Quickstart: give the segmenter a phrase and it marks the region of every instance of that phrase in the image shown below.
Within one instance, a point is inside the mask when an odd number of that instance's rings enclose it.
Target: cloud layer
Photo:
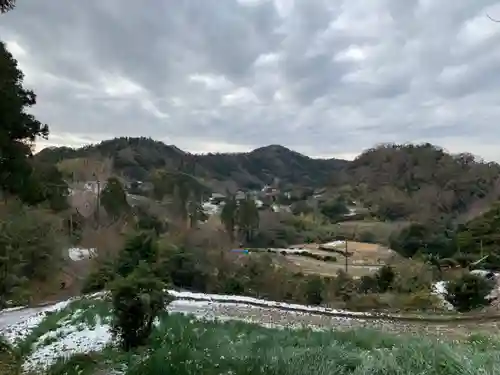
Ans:
[[[495,127],[500,115],[500,26],[485,15],[500,18],[500,4],[493,0],[370,0],[161,0],[141,3],[118,0],[20,0],[15,10],[1,16],[0,37],[18,60],[26,76],[25,81],[38,95],[39,103],[33,112],[51,128],[50,144],[78,145],[115,136],[149,136],[194,152],[246,150],[268,144],[281,144],[310,155],[350,157],[378,143],[385,142],[429,141],[455,152],[470,151],[490,160],[500,160],[500,128]]]

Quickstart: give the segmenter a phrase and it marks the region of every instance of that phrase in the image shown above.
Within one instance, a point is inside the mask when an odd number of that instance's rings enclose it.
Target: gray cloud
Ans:
[[[500,160],[500,129],[496,128],[496,121],[500,116],[500,89],[497,78],[500,73],[500,25],[489,20],[485,14],[500,18],[500,5],[492,0],[407,0],[340,1],[316,0],[162,0],[151,6],[131,6],[120,0],[57,1],[22,0],[14,11],[1,16],[0,38],[6,41],[26,75],[26,83],[36,91],[39,101],[34,113],[52,128],[49,143],[77,145],[114,136],[150,136],[192,151],[237,151],[274,143],[279,143],[313,156],[351,156],[380,142],[430,141],[455,152],[470,151],[492,160]]]

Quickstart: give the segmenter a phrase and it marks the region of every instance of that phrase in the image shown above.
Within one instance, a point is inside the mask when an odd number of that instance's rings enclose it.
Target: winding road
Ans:
[[[176,298],[168,307],[168,311],[175,313],[189,314],[201,319],[236,320],[244,321],[272,327],[297,328],[306,327],[316,329],[335,329],[368,328],[380,330],[387,332],[424,334],[452,336],[456,338],[464,337],[471,333],[500,334],[500,316],[464,317],[460,319],[451,317],[436,316],[424,318],[416,316],[378,315],[335,310],[317,307],[294,305],[237,296],[209,295],[196,293],[169,291]],[[56,311],[56,305],[31,308],[12,309],[0,312],[0,334],[7,336],[34,323],[45,311]]]

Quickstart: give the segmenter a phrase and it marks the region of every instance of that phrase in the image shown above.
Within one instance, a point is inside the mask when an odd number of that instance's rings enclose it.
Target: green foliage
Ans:
[[[208,275],[199,259],[194,252],[188,251],[183,247],[177,247],[173,246],[168,249],[161,261],[159,268],[163,279],[170,279],[173,285],[177,287],[203,292],[206,291],[207,281]]]
[[[50,209],[57,212],[65,210],[69,208],[68,200],[69,192],[69,188],[61,173],[55,165],[30,161],[31,168],[31,174],[28,178],[28,184],[19,195],[23,202],[30,205],[34,205],[45,202]]]
[[[126,193],[120,181],[115,177],[110,177],[107,181],[106,185],[101,194],[101,202],[102,206],[106,211],[113,219],[117,219],[124,214],[129,212],[130,207],[127,201]]]
[[[155,263],[158,259],[158,244],[156,238],[152,232],[140,232],[139,234],[135,234],[126,242],[125,247],[120,254],[116,264],[116,273],[124,278],[131,273],[141,262],[151,265]]]
[[[372,232],[367,230],[360,232],[358,239],[359,242],[374,243],[376,243],[376,235]]]
[[[109,259],[101,261],[96,268],[88,275],[82,288],[82,293],[90,293],[102,290],[109,286],[118,277],[125,278],[133,272],[142,263],[146,264],[153,271],[155,276],[162,278],[163,281],[168,282],[169,280],[168,272],[165,273],[158,261],[159,255],[159,250],[156,235],[151,231],[145,231],[133,234],[127,241],[123,249],[115,261]]]
[[[166,304],[164,289],[165,289],[165,284],[155,277],[152,269],[145,263],[141,263],[126,277],[121,277],[114,282],[111,288],[113,308],[113,316],[112,331],[115,337],[118,338],[124,350],[129,351],[142,345],[144,345],[152,332],[154,320],[163,309]]]
[[[456,250],[455,243],[455,233],[445,226],[439,223],[420,224],[416,223],[404,228],[390,239],[390,244],[391,248],[406,257],[414,257],[417,253],[430,255],[433,254],[442,257],[448,257],[454,254]]]
[[[365,151],[352,162],[338,180],[337,185],[346,185],[355,186],[367,205],[373,207],[378,207],[378,215],[390,219],[398,217],[411,217],[423,222],[444,215],[455,217],[459,214],[467,212],[475,202],[486,197],[495,191],[498,177],[500,173],[500,165],[477,160],[470,154],[452,155],[437,147],[425,142],[425,144],[385,144]],[[421,202],[426,202],[424,211]]]
[[[474,219],[459,227],[457,231],[457,246],[462,254],[466,254],[475,255],[475,259],[470,260],[478,260],[481,256],[489,255],[491,259],[487,259],[488,267],[495,269],[500,269],[500,241],[500,203],[497,203],[482,215]],[[497,262],[494,261],[496,257]]]
[[[244,234],[246,242],[249,243],[251,242],[255,233],[259,226],[259,213],[256,205],[254,200],[249,195],[245,199],[240,201],[239,204],[237,214],[237,223],[239,231]]]
[[[494,282],[485,278],[485,277],[468,273],[461,277],[448,283],[445,299],[455,307],[457,311],[462,312],[470,311],[477,308],[489,305],[489,300],[486,298],[493,288],[494,286]]]
[[[139,208],[135,209],[135,216],[137,220],[136,224],[139,231],[154,231],[156,235],[162,234],[168,231],[168,223],[164,222],[157,216]]]
[[[382,293],[384,293],[388,291],[393,283],[396,277],[396,273],[392,267],[388,265],[384,265],[378,270],[377,271],[375,275],[375,278],[377,282],[378,291]]]
[[[378,284],[378,280],[374,277],[369,275],[362,275],[360,279],[358,285],[358,292],[362,294],[366,294],[375,293],[379,290]]]
[[[82,288],[81,292],[85,294],[97,292],[105,289],[110,283],[114,281],[116,277],[115,266],[112,261],[104,261],[92,272],[88,275]]]
[[[37,137],[48,137],[48,127],[36,120],[29,109],[36,104],[36,95],[31,91],[23,88],[23,73],[19,70],[17,62],[7,49],[5,43],[0,42],[0,81],[2,85],[0,93],[0,190],[5,194],[15,195],[21,198],[30,198],[33,180],[32,169],[30,161],[32,154],[31,146]],[[2,12],[8,9],[10,3],[1,3]]]
[[[312,276],[307,280],[306,284],[305,295],[305,299],[309,305],[319,305],[323,302],[324,298],[323,293],[324,293],[325,285],[321,277],[317,276]]]
[[[314,210],[312,206],[305,200],[299,200],[301,201],[294,202],[291,206],[291,210],[294,215],[309,214],[313,212],[314,212]]]
[[[235,229],[237,220],[237,216],[238,206],[236,200],[234,196],[228,196],[225,200],[220,216],[222,222],[230,238],[231,242],[234,242],[235,238]]]
[[[201,201],[210,193],[210,189],[201,182],[198,178],[191,174],[180,171],[158,170],[153,173],[150,180],[153,184],[153,194],[156,200],[162,200],[168,196],[172,202],[172,210],[183,220],[189,220],[190,226],[194,227],[198,221],[206,219],[201,206]]]
[[[345,203],[344,199],[337,199],[331,200],[326,202],[320,206],[321,213],[329,219],[334,221],[342,217],[349,212],[349,210]]]
[[[345,302],[351,300],[357,289],[356,283],[349,274],[348,274],[343,270],[339,270],[334,280],[333,289],[335,295],[340,298]]]
[[[5,305],[6,301],[10,299],[22,298],[26,287],[32,281],[44,281],[50,275],[50,271],[56,269],[60,265],[61,251],[60,235],[58,231],[57,222],[50,216],[41,211],[20,206],[15,204],[5,207],[7,212],[0,222],[0,307]]]

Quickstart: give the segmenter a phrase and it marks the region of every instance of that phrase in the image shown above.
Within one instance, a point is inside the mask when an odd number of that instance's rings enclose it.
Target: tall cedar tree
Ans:
[[[247,195],[244,199],[239,202],[238,211],[238,224],[239,230],[245,237],[246,242],[248,243],[252,241],[255,230],[257,230],[259,226],[259,214],[258,209],[255,202],[251,197]]]
[[[130,207],[127,201],[126,193],[120,181],[115,177],[110,177],[107,181],[106,186],[103,190],[101,196],[101,203],[104,208],[109,215],[114,219],[118,219],[121,215],[126,213],[129,211]]]
[[[5,193],[19,196],[23,199],[31,188],[32,172],[32,167],[29,160],[32,156],[32,145],[37,137],[48,138],[48,126],[37,121],[34,116],[28,113],[28,109],[36,104],[36,96],[32,91],[23,88],[23,73],[19,70],[17,62],[7,49],[4,43],[0,41],[0,189]],[[2,3],[2,12],[6,5]]]
[[[231,242],[234,242],[235,238],[236,217],[237,213],[238,207],[236,200],[234,196],[229,196],[231,197],[226,198],[225,203],[222,209],[220,217],[223,224],[230,238]]]

